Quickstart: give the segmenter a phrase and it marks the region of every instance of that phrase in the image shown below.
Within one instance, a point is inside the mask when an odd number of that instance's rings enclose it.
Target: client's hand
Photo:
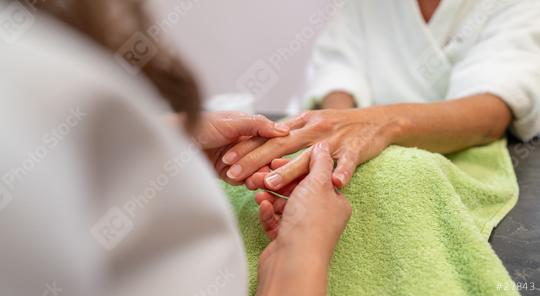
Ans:
[[[238,181],[246,180],[247,185],[251,184],[250,189],[261,188],[261,184],[246,179],[275,159],[308,147],[323,140],[329,143],[332,157],[338,161],[332,177],[334,184],[338,187],[342,187],[348,183],[353,173],[358,165],[376,156],[391,143],[400,130],[401,124],[384,112],[385,109],[375,107],[366,109],[338,110],[323,110],[306,112],[285,122],[291,129],[290,136],[267,140],[259,138],[254,138],[238,144],[227,152],[223,158],[224,163],[232,165],[227,174],[232,179]],[[267,176],[264,182],[267,188],[275,191],[308,172],[309,160],[309,148],[294,160]]]
[[[329,146],[325,143],[318,143],[309,155],[309,174],[295,186],[290,185],[279,192],[290,197],[286,205],[282,202],[279,206],[277,201],[284,200],[267,192],[258,193],[256,198],[260,205],[260,220],[266,232],[273,240],[262,253],[259,262],[259,284],[258,295],[326,295],[327,269],[335,247],[352,213],[351,206],[342,194],[336,192],[331,180],[332,169],[334,164],[329,152]]]
[[[194,135],[195,140],[205,152],[207,156],[215,168],[218,174],[226,181],[237,184],[239,182],[233,182],[226,177],[225,173],[229,167],[221,161],[222,156],[228,149],[241,140],[245,140],[251,137],[260,137],[265,139],[284,136],[288,136],[289,128],[286,124],[275,123],[261,115],[249,115],[238,112],[206,112],[201,114],[200,123]],[[168,120],[174,122],[180,120],[177,116]]]

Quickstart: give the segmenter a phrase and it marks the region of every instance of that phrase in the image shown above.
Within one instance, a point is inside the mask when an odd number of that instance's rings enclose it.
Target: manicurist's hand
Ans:
[[[279,202],[285,200],[267,192],[257,193],[256,199],[260,206],[260,219],[265,231],[272,240],[261,255],[259,265],[259,280],[258,295],[326,295],[327,279],[327,270],[335,247],[352,213],[351,206],[342,194],[336,192],[332,183],[331,177],[334,162],[330,154],[328,143],[318,143],[309,154],[309,174],[296,184],[292,183],[279,192],[290,197],[287,203]]]
[[[246,140],[255,137],[266,140],[271,138],[287,136],[290,130],[288,126],[284,124],[274,122],[261,115],[250,115],[239,112],[206,112],[201,114],[200,122],[195,132],[194,137],[195,140],[205,152],[208,158],[214,166],[217,172],[224,180],[238,185],[238,182],[228,179],[225,174],[229,167],[221,161],[223,154],[232,146],[242,140]]]

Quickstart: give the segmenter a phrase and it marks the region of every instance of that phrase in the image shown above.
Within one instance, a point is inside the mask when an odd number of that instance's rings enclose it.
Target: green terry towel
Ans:
[[[335,251],[329,274],[329,295],[518,295],[513,289],[510,277],[488,242],[491,231],[516,203],[518,194],[518,187],[504,139],[488,145],[445,156],[418,149],[391,146],[376,158],[358,167],[351,182],[343,191],[353,206],[353,215]],[[254,200],[254,194],[243,187],[234,187],[223,184],[235,211],[244,241],[250,272],[250,293],[255,294],[258,256],[268,243],[258,221],[258,207]]]

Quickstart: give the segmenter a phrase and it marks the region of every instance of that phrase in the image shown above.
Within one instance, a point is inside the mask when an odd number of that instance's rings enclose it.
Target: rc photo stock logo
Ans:
[[[9,205],[13,200],[13,198],[10,192],[5,185],[0,182],[0,212],[7,208]]]
[[[113,207],[94,225],[90,231],[92,235],[103,247],[109,251],[113,249],[122,241],[123,241],[134,228],[134,225],[130,217],[118,207]]]
[[[30,10],[23,4],[17,1],[11,1],[8,5],[2,8],[0,12],[0,39],[1,39],[8,44],[12,45],[16,43],[21,37],[21,36],[31,28],[35,21],[34,17]]]
[[[130,74],[135,76],[135,75],[139,74],[143,67],[148,63],[156,56],[158,52],[156,44],[144,33],[140,32],[136,32],[128,41],[124,43],[122,47],[115,53],[115,59],[122,67],[126,71]]]
[[[249,68],[237,79],[236,86],[239,91],[246,93],[250,93],[255,96],[260,98],[265,96],[273,87],[277,85],[279,79],[278,75],[268,63],[261,59],[257,61]]]

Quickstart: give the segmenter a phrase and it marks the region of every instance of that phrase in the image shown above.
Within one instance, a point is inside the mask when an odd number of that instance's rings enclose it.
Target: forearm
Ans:
[[[322,296],[326,295],[327,287],[328,259],[322,258],[326,256],[314,256],[305,251],[293,252],[288,255],[284,252],[279,251],[279,254],[274,254],[273,258],[269,259],[259,267],[259,284],[257,292],[257,296],[287,295],[310,296]]]
[[[490,143],[502,137],[512,120],[512,114],[508,106],[498,97],[486,94],[454,100],[427,104],[402,104],[379,107],[388,118],[397,122],[399,127],[393,134],[391,143],[400,145],[417,147],[434,152],[445,153],[450,153],[474,146]]]

